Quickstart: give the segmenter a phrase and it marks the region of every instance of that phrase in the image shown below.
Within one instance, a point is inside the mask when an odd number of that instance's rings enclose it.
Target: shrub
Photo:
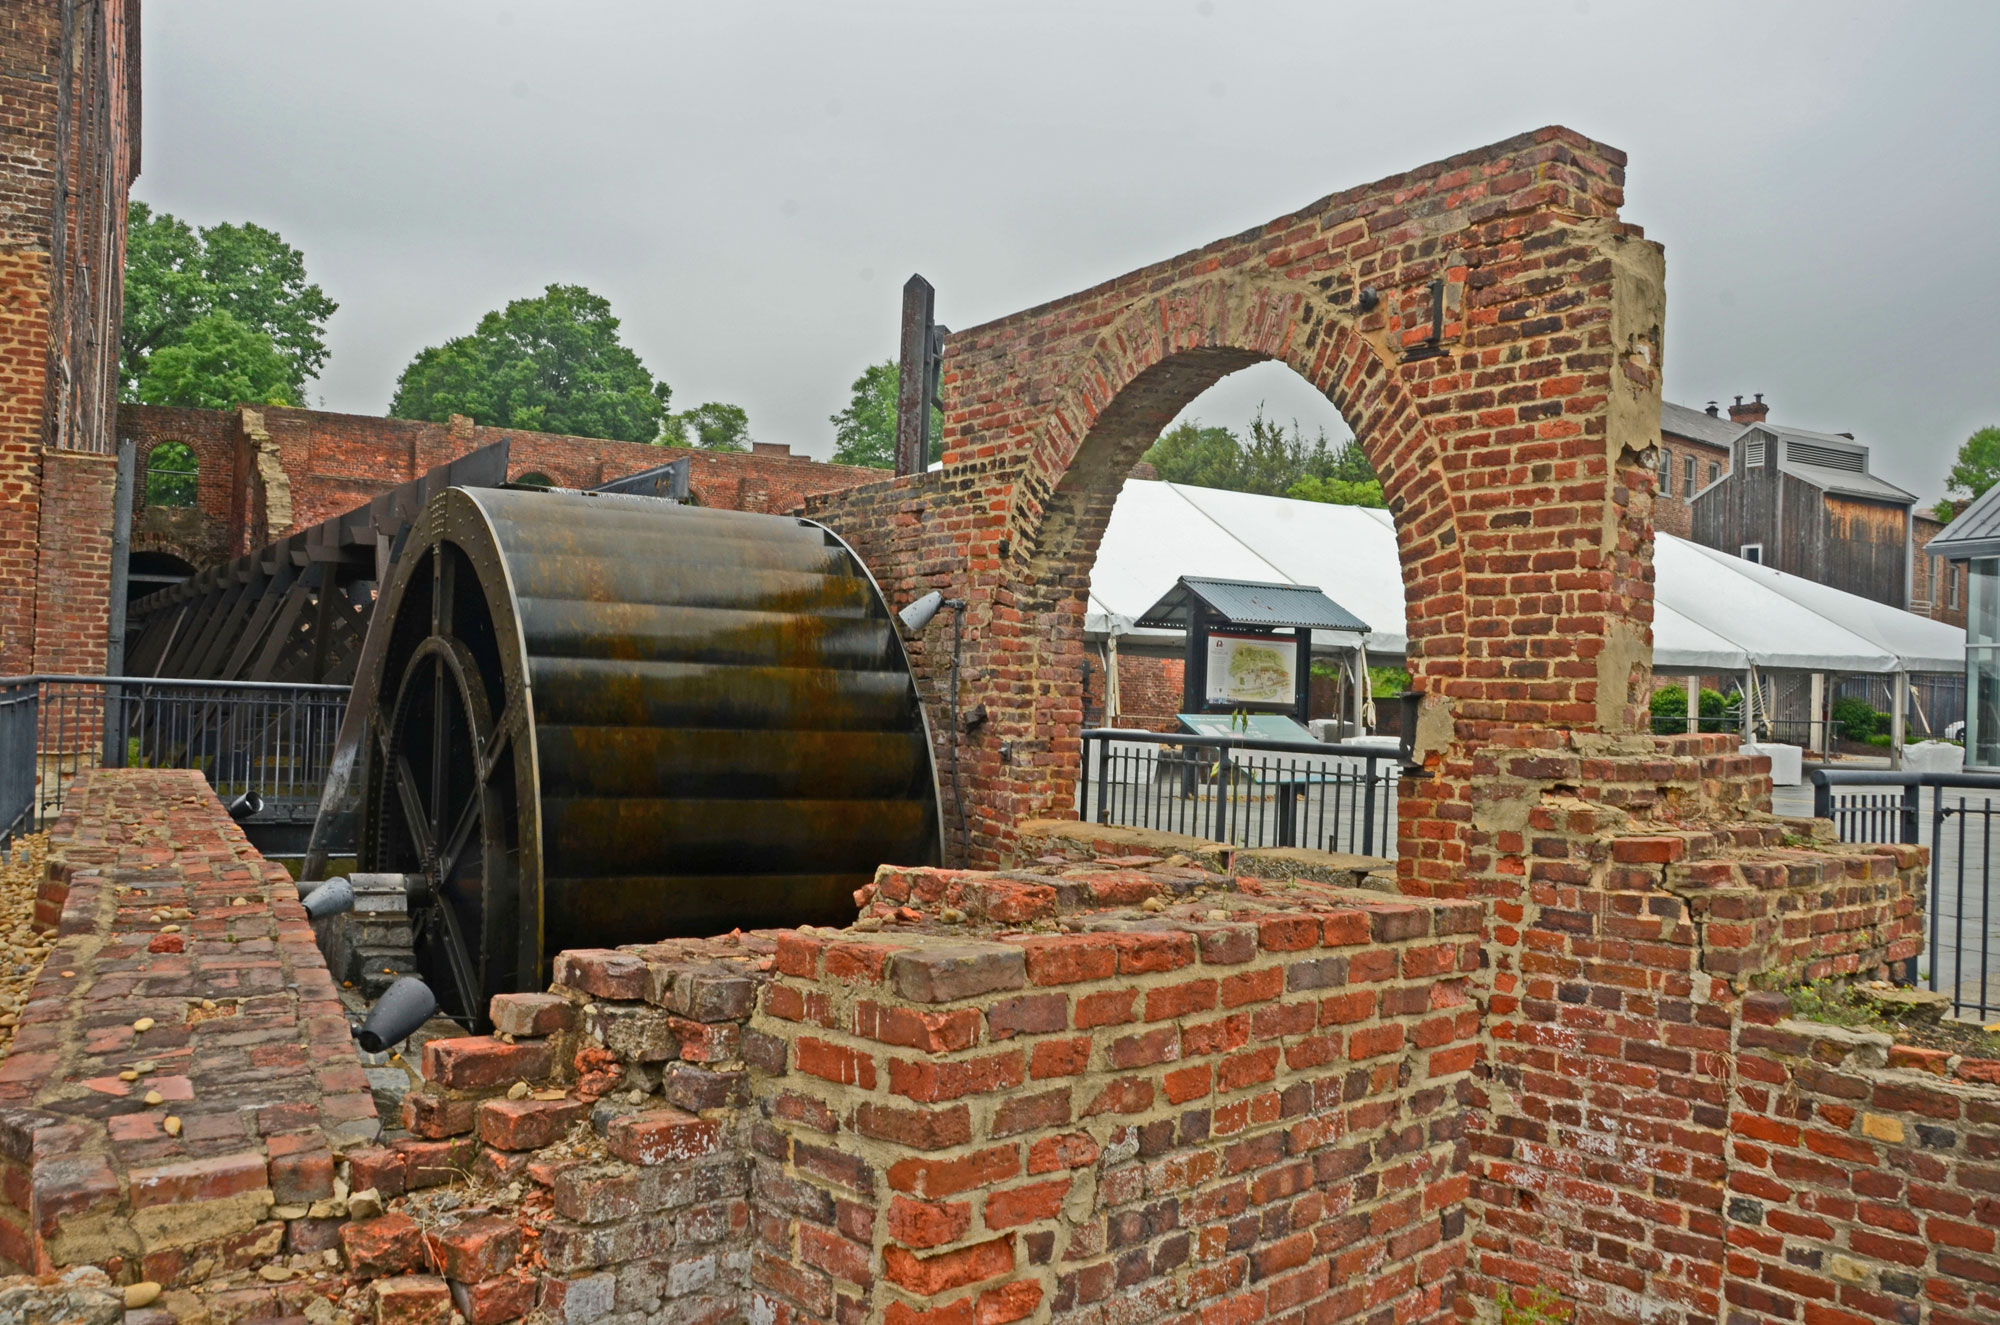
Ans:
[[[1871,738],[1882,731],[1888,715],[1879,712],[1865,700],[1853,698],[1835,700],[1831,710],[1832,720],[1841,723],[1847,739],[1874,744]]]

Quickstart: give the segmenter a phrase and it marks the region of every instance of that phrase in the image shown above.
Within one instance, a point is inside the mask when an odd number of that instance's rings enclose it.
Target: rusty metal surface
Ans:
[[[360,869],[433,875],[431,917],[417,952],[450,1012],[475,1021],[492,993],[545,986],[556,951],[779,923],[839,922],[853,915],[852,893],[883,863],[933,863],[939,856],[938,795],[925,719],[888,608],[858,558],[830,531],[800,519],[697,508],[614,494],[496,489],[442,493],[417,519],[379,606],[353,702],[368,714],[360,780]]]

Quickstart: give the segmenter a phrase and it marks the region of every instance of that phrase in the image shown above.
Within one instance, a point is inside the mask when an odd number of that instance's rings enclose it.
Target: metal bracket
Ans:
[[[1436,278],[1429,283],[1431,322],[1430,334],[1425,341],[1404,354],[1403,361],[1409,363],[1442,356],[1446,353],[1441,344],[1443,331],[1445,282],[1443,278]]]

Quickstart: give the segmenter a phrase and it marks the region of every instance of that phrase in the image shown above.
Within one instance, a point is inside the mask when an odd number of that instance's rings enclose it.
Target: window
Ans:
[[[1713,461],[1708,463],[1707,481],[1711,486],[1718,481],[1721,475],[1719,462]]]
[[[556,486],[550,477],[538,471],[534,471],[519,476],[511,481],[514,485],[547,489]]]
[[[1955,610],[1959,607],[1960,594],[1959,569],[1955,564],[1948,567],[1945,573],[1948,590],[1948,607]]]
[[[1759,543],[1749,543],[1741,545],[1740,554],[1742,559],[1757,564],[1763,564],[1763,545]]]
[[[198,466],[191,448],[183,442],[169,441],[157,445],[147,454],[145,504],[149,506],[187,508],[196,505],[198,478]]]
[[[1687,495],[1692,496],[1697,488],[1698,458],[1692,454],[1688,454],[1684,460],[1684,490]]]
[[[1667,496],[1673,496],[1673,455],[1671,451],[1663,450],[1661,454],[1660,471],[1660,486],[1661,494]]]

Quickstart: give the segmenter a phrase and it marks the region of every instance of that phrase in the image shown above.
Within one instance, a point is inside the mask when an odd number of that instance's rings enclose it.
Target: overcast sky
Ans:
[[[281,231],[339,305],[318,395],[326,408],[380,414],[414,351],[471,329],[481,313],[554,282],[582,282],[610,299],[633,346],[684,408],[708,399],[745,405],[756,437],[827,456],[834,412],[861,367],[894,354],[900,285],[915,270],[936,284],[939,321],[965,328],[1265,221],[1331,192],[1549,123],[1563,123],[1630,153],[1626,216],[1667,246],[1667,398],[1691,405],[1763,390],[1778,421],[1855,435],[1873,446],[1876,471],[1931,499],[1956,448],[1975,427],[2000,423],[2000,96],[1994,95],[2000,4],[1774,3],[1294,4],[1260,0],[1022,3],[409,3],[157,0],[144,11],[144,170],[134,194],[197,224],[250,219]],[[1278,415],[1344,432],[1332,408],[1286,369],[1266,364],[1221,382],[1189,412],[1238,427],[1261,399]]]

